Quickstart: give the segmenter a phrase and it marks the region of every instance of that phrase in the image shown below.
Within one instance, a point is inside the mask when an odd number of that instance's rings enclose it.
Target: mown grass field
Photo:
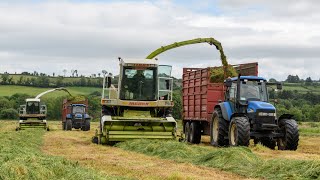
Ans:
[[[51,131],[47,132],[40,129],[23,130],[18,132],[14,131],[16,121],[2,121],[0,125],[0,159],[1,163],[0,174],[0,179],[316,179],[320,177],[320,136],[316,132],[320,130],[320,123],[304,123],[300,124],[301,137],[297,151],[285,151],[271,150],[261,145],[247,147],[227,148],[217,148],[209,145],[209,137],[204,136],[200,145],[192,145],[175,141],[166,141],[136,140],[119,143],[114,147],[92,144],[91,139],[99,123],[93,122],[91,131],[85,132],[76,130],[70,131],[61,131],[61,122],[53,121],[49,122]]]
[[[28,94],[32,96],[35,96],[40,93],[53,88],[46,88],[30,87],[26,86],[6,85],[0,85],[0,96],[10,96],[16,93],[24,93]],[[101,88],[91,87],[68,87],[66,88],[71,94],[78,95],[87,95],[95,91],[97,91],[101,92]],[[60,91],[61,92],[57,91],[56,92],[47,94],[43,97],[55,97],[68,95],[64,92]]]

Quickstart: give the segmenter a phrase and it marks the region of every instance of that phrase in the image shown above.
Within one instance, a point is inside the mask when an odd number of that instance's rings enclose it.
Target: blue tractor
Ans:
[[[63,122],[64,130],[72,130],[72,128],[84,130],[82,131],[89,131],[90,129],[90,123],[91,117],[87,114],[86,109],[86,105],[84,104],[71,104],[66,108],[68,108],[68,112],[66,115],[66,119],[64,123]]]
[[[284,114],[277,118],[276,113],[276,109],[269,101],[267,85],[269,85],[265,78],[254,76],[237,76],[239,77],[230,78],[224,81],[226,87],[225,96],[225,101],[220,103],[215,106],[212,118],[210,137],[212,146],[248,146],[250,139],[253,139],[255,144],[260,143],[274,150],[277,145],[279,150],[296,150],[298,145],[299,138],[298,125],[291,114]],[[274,83],[277,87],[277,89],[282,89],[282,83]]]

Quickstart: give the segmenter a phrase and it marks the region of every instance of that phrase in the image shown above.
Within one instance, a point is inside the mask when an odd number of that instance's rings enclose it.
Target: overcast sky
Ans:
[[[118,62],[117,57],[128,58],[144,58],[158,47],[179,41],[202,37],[213,37],[221,42],[225,50],[226,55],[230,64],[253,62],[259,62],[259,75],[268,78],[272,77],[281,80],[285,80],[288,74],[298,75],[302,78],[310,77],[318,80],[320,76],[320,46],[318,42],[320,38],[320,1],[314,0],[280,0],[203,0],[199,1],[195,0],[188,1],[182,0],[147,1],[61,0],[50,1],[30,0],[0,0],[0,72],[20,73],[24,71],[63,74],[63,69],[67,69],[69,74],[72,69],[77,69],[79,73],[87,75],[100,72],[104,69],[115,74],[118,72]],[[221,65],[218,52],[215,48],[206,44],[197,44],[168,51],[158,56],[160,63],[173,65],[173,76],[181,77],[182,67],[204,67]]]

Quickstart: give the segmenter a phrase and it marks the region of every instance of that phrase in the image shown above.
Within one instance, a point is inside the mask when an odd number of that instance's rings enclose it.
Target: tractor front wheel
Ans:
[[[245,117],[233,117],[229,127],[229,144],[232,146],[247,146],[249,145],[250,137],[250,125],[248,119]]]
[[[279,150],[296,150],[298,146],[299,137],[298,126],[295,120],[291,119],[281,119],[279,123],[279,126],[283,133],[284,133],[284,137],[278,139],[277,145]]]
[[[71,119],[67,119],[65,123],[66,127],[65,126],[65,130],[70,131],[72,130],[72,120]]]

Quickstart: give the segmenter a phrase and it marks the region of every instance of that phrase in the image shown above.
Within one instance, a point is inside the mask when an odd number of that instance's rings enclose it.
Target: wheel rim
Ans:
[[[212,131],[213,139],[214,142],[217,142],[218,138],[218,117],[217,116],[214,118]]]
[[[229,135],[231,136],[230,139],[230,144],[232,145],[236,145],[237,134],[237,130],[236,125],[235,123],[232,123],[230,131],[231,134]]]
[[[189,123],[187,122],[185,126],[185,141],[188,142],[189,140]]]
[[[193,125],[192,124],[194,123],[190,123],[189,129],[190,128],[189,134],[189,138],[190,142],[193,142]]]

